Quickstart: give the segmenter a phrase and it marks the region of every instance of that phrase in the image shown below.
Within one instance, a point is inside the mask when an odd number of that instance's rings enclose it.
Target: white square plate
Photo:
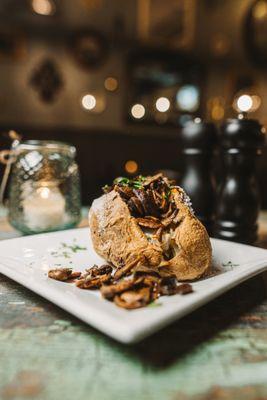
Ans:
[[[103,261],[93,250],[89,235],[88,228],[78,229],[18,238],[0,242],[0,272],[66,310],[82,320],[117,340],[124,343],[132,343],[140,340],[192,311],[245,280],[267,269],[267,250],[226,241],[211,239],[213,250],[213,263],[216,273],[210,277],[193,283],[194,293],[185,296],[179,295],[161,297],[151,306],[144,308],[129,311],[118,307],[113,303],[101,298],[98,291],[81,290],[73,284],[56,281],[47,277],[48,270],[55,266],[72,267],[77,271],[81,271],[95,264],[101,265]]]

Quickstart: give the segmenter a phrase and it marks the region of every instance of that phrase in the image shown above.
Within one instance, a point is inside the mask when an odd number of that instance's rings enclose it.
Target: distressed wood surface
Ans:
[[[218,400],[267,400],[267,305],[266,276],[262,275],[250,280],[153,336],[134,346],[121,345],[110,339],[23,287],[0,275],[0,399],[75,400],[124,400],[129,398],[133,400]],[[261,214],[261,246],[267,244],[267,214]],[[3,217],[0,229],[2,236],[13,233]]]

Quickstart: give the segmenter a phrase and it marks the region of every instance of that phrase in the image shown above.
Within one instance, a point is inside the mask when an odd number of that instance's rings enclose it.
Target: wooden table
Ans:
[[[179,400],[236,400],[267,399],[267,307],[266,278],[262,275],[250,280],[148,339],[134,346],[121,345],[103,335],[25,288],[2,276],[0,286],[0,399],[79,400],[150,400],[158,399]],[[261,244],[265,246],[267,242],[267,213],[262,213],[260,219]],[[3,215],[0,219],[0,231],[3,237],[12,237],[14,233]]]

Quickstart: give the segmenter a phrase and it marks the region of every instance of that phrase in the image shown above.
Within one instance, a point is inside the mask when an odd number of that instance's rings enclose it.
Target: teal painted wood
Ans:
[[[266,275],[259,276],[245,283],[153,336],[134,346],[121,345],[101,334],[65,312],[0,274],[0,399],[73,400],[166,400],[267,400],[267,310]]]
[[[91,399],[108,400],[112,399],[123,400],[128,398],[132,400],[177,399],[267,399],[267,300],[265,287],[262,277],[257,277],[235,289],[152,337],[133,347],[121,345],[99,333],[58,308],[1,275],[0,294],[0,372],[1,376],[0,389],[1,399],[18,399],[31,398],[43,400],[80,400]]]

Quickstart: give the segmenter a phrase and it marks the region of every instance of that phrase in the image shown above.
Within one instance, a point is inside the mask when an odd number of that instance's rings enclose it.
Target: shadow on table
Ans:
[[[253,316],[256,307],[259,306],[266,297],[266,291],[263,279],[259,276],[248,281],[226,293],[207,305],[202,307],[156,334],[131,347],[126,347],[114,342],[117,349],[127,353],[130,357],[134,357],[153,368],[163,369],[167,367],[178,359],[183,357],[197,346],[213,338],[216,334],[232,326],[241,329],[249,326],[254,328],[261,327],[259,318]]]

